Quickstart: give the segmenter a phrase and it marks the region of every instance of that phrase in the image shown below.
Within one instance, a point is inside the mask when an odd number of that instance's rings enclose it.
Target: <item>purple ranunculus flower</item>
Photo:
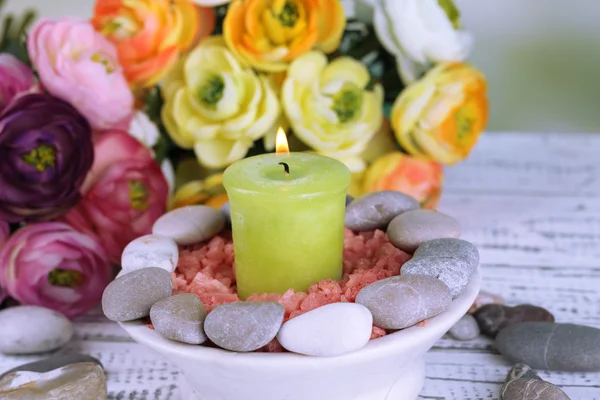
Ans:
[[[20,94],[33,90],[36,86],[35,78],[33,72],[29,67],[14,56],[8,53],[0,53],[0,112],[8,105],[13,98]]]
[[[0,218],[9,222],[48,220],[60,216],[71,208],[80,198],[80,188],[93,162],[93,148],[91,127],[75,108],[63,101],[46,94],[27,94],[14,99],[11,103],[0,115]]]

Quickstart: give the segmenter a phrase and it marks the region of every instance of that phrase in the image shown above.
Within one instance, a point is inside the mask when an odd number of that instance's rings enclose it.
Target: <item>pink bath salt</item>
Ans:
[[[307,312],[315,309],[322,306],[336,302],[323,293],[311,293],[301,302],[300,310]]]
[[[372,332],[370,339],[371,340],[379,338],[384,336],[387,334],[386,330],[377,326],[373,325]]]
[[[356,271],[350,275],[349,279],[345,286],[345,290],[344,295],[347,301],[354,302],[356,297],[361,289],[379,280],[384,279],[390,276],[385,270],[380,270],[370,269],[368,270],[362,270]]]
[[[277,338],[275,338],[265,346],[257,351],[262,352],[268,352],[272,353],[285,352],[285,350],[278,341]]]
[[[262,294],[253,294],[249,296],[246,300],[246,301],[255,302],[280,302],[280,300],[282,296],[281,294],[273,293],[264,293]]]
[[[189,286],[190,292],[198,294],[211,293],[231,293],[231,287],[228,287],[218,280],[199,272],[193,279]]]
[[[343,291],[341,287],[340,282],[329,279],[325,279],[310,286],[307,293],[322,293],[330,299],[334,300],[335,302],[339,301],[340,296],[342,295]]]
[[[214,308],[220,305],[241,301],[235,293],[205,293],[201,294],[196,294],[204,306],[207,313],[209,313]]]
[[[290,319],[292,313],[299,310],[303,300],[309,295],[303,292],[296,292],[292,289],[290,289],[281,296],[279,302],[284,306],[285,310],[284,321]]]

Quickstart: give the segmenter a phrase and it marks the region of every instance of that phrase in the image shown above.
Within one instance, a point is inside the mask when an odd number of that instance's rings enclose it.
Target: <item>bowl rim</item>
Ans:
[[[176,355],[184,358],[209,361],[214,360],[225,362],[233,361],[238,365],[256,366],[257,363],[280,367],[284,364],[292,364],[296,366],[313,366],[318,359],[319,365],[330,364],[363,362],[369,359],[374,359],[391,353],[395,353],[415,347],[424,342],[437,336],[441,337],[469,310],[479,293],[481,282],[481,271],[479,266],[471,277],[469,283],[461,295],[453,300],[447,310],[441,314],[428,320],[425,326],[412,326],[371,341],[364,347],[356,351],[339,356],[329,357],[313,357],[290,352],[277,353],[257,352],[240,353],[218,348],[177,342],[163,337],[154,330],[148,328],[144,322],[140,320],[118,323],[138,343],[145,345],[163,354]]]

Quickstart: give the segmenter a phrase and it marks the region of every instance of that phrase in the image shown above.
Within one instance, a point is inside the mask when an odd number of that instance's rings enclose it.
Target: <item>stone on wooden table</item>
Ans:
[[[419,208],[419,203],[413,198],[397,191],[381,191],[364,195],[354,200],[347,206],[345,218],[345,226],[354,231],[366,231],[376,229],[385,229],[392,219],[401,213]]]
[[[479,336],[480,330],[476,320],[472,315],[466,313],[447,333],[453,338],[457,340],[470,340],[474,339]]]
[[[372,330],[373,318],[368,309],[360,304],[352,303],[331,303],[317,308],[294,318],[284,323],[277,336],[279,343],[287,350],[292,352],[310,356],[325,357],[343,355],[361,349],[369,342]]]
[[[211,238],[223,230],[226,224],[226,217],[224,213],[212,207],[200,205],[182,207],[169,212],[160,217],[153,225],[152,233],[155,235],[170,237],[179,245],[188,245],[202,242]]]
[[[4,400],[47,400],[51,399],[70,400],[103,400],[107,398],[107,391],[106,378],[101,364],[95,358],[78,354],[59,356],[20,366],[0,376],[0,398]]]
[[[439,279],[447,285],[452,294],[453,298],[457,297],[464,291],[477,267],[479,262],[479,255],[475,246],[468,242],[460,239],[450,238],[444,238],[442,239],[435,239],[424,243],[418,247],[412,258],[403,265],[401,269],[401,275],[427,275],[435,277]]]
[[[150,311],[150,317],[155,330],[163,336],[169,339],[190,344],[200,344],[206,341],[206,337],[203,326],[206,315],[204,306],[196,295],[188,293],[182,293],[160,300],[153,305]]]
[[[102,297],[102,308],[104,313],[108,319],[121,322],[134,320],[148,316],[151,308],[156,302],[172,295],[172,285],[171,274],[162,268],[152,267],[137,270],[123,275],[117,278],[108,285],[105,290]]]
[[[229,350],[239,352],[249,352],[254,351],[268,344],[278,333],[283,321],[285,310],[281,304],[273,302],[236,302],[218,306],[211,311],[206,318],[204,324],[205,333],[211,341],[220,347]]]
[[[375,325],[385,329],[402,329],[416,324],[424,320],[435,316],[445,311],[452,299],[450,289],[442,282],[434,277],[423,275],[401,275],[380,280],[361,289],[356,298],[356,303],[361,304],[368,308],[373,316],[373,320]]]
[[[473,314],[478,323],[482,333],[487,336],[494,338],[498,332],[508,326],[516,323],[532,321],[554,322],[554,318],[552,314],[544,308],[527,304],[512,307],[496,304],[490,304],[480,308]]]
[[[127,245],[123,251],[121,259],[121,266],[123,271],[127,272],[150,267],[156,267],[164,269],[169,272],[173,272],[177,265],[179,257],[179,250],[177,245],[174,240],[168,237],[153,235],[145,235],[134,240]]]
[[[480,308],[488,304],[505,304],[505,300],[501,296],[485,291],[481,290],[478,294],[473,304],[468,312],[473,313]]]
[[[600,371],[600,329],[581,325],[569,324],[561,324],[549,322],[524,322],[508,326],[499,332],[495,340],[495,347],[503,356],[512,362],[524,363],[534,368],[561,371]]]
[[[72,338],[74,331],[72,323],[63,315],[53,310],[37,306],[23,305],[13,307],[0,311],[0,352],[7,354],[32,354],[50,351],[64,346]]]
[[[401,250],[412,254],[421,244],[435,239],[446,238],[460,238],[461,230],[460,224],[453,218],[445,214],[436,211],[423,209],[418,209],[405,212],[395,217],[388,226],[387,231],[388,238],[393,245]]]
[[[529,366],[521,363],[516,363],[508,374],[504,384],[500,391],[500,400],[569,400],[569,397],[558,387],[541,379]]]

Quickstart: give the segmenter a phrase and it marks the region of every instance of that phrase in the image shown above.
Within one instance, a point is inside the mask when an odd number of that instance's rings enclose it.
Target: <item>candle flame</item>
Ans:
[[[279,155],[286,155],[290,153],[287,138],[284,129],[280,127],[277,132],[276,139],[276,154]]]

